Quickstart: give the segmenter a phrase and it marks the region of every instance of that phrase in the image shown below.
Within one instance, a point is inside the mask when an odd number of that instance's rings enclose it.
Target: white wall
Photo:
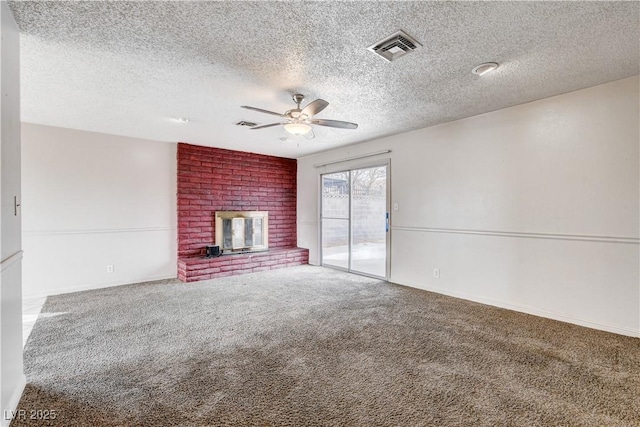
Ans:
[[[176,277],[176,148],[175,144],[24,123],[22,127],[23,237],[24,247],[23,296],[49,295],[164,278]],[[107,265],[114,265],[113,273],[107,273]]]
[[[634,77],[519,106],[298,159],[298,245],[310,248],[310,262],[318,264],[318,175],[360,163],[354,161],[318,168],[313,165],[388,149],[393,153],[361,160],[368,163],[385,157],[391,159],[391,198],[400,210],[391,212],[391,281],[623,334],[640,337],[639,170],[639,78]],[[439,280],[432,277],[435,267],[442,271]]]
[[[19,33],[15,22],[6,2],[2,1],[0,5],[0,57],[0,196],[1,203],[0,216],[0,368],[0,409],[1,413],[0,426],[10,425],[11,411],[15,410],[26,382],[23,372],[22,341],[22,326],[21,269],[22,257],[20,228],[21,224],[20,212],[14,210],[14,196],[20,201],[20,150]]]

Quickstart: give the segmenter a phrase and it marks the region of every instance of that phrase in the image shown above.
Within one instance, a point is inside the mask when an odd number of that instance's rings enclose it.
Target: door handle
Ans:
[[[387,211],[386,216],[386,232],[389,232],[389,214]]]

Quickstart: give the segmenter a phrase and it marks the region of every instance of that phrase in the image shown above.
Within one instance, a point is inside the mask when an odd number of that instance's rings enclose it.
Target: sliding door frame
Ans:
[[[318,174],[318,187],[319,191],[318,204],[318,245],[319,261],[320,265],[356,274],[388,281],[391,274],[391,184],[391,159],[387,158],[376,161],[362,162],[349,162],[348,167],[340,167],[330,168]],[[377,276],[358,271],[352,270],[352,218],[353,214],[352,209],[352,171],[376,167],[386,167],[386,182],[385,184],[386,198],[385,202],[387,219],[385,237],[385,277]],[[323,176],[342,172],[349,172],[349,208],[348,231],[348,268],[326,264],[323,261],[323,229],[324,225],[323,220]]]

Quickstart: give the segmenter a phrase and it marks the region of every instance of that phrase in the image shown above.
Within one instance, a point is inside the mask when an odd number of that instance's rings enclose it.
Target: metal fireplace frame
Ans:
[[[268,232],[268,211],[217,211],[215,214],[215,243],[220,246],[222,253],[236,253],[255,252],[268,250],[269,245]],[[247,245],[248,236],[246,235],[247,225],[247,219],[251,219],[251,244]],[[254,230],[255,219],[261,219],[262,226],[258,234]],[[225,221],[229,221],[231,232],[231,236],[225,236]],[[256,236],[259,236],[260,242],[256,244]]]

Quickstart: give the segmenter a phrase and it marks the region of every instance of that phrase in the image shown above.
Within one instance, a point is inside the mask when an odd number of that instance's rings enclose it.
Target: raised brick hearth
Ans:
[[[177,153],[178,250],[178,261],[179,279],[188,282],[308,263],[308,249],[296,248],[296,181],[297,165],[296,160],[236,151],[179,143]],[[269,211],[269,251],[250,254],[230,255],[209,259],[203,259],[205,245],[214,244],[216,211]]]
[[[178,260],[178,276],[181,281],[190,282],[247,273],[263,271],[308,263],[308,249],[300,248],[280,248],[262,252],[222,256],[217,258],[187,257]]]

